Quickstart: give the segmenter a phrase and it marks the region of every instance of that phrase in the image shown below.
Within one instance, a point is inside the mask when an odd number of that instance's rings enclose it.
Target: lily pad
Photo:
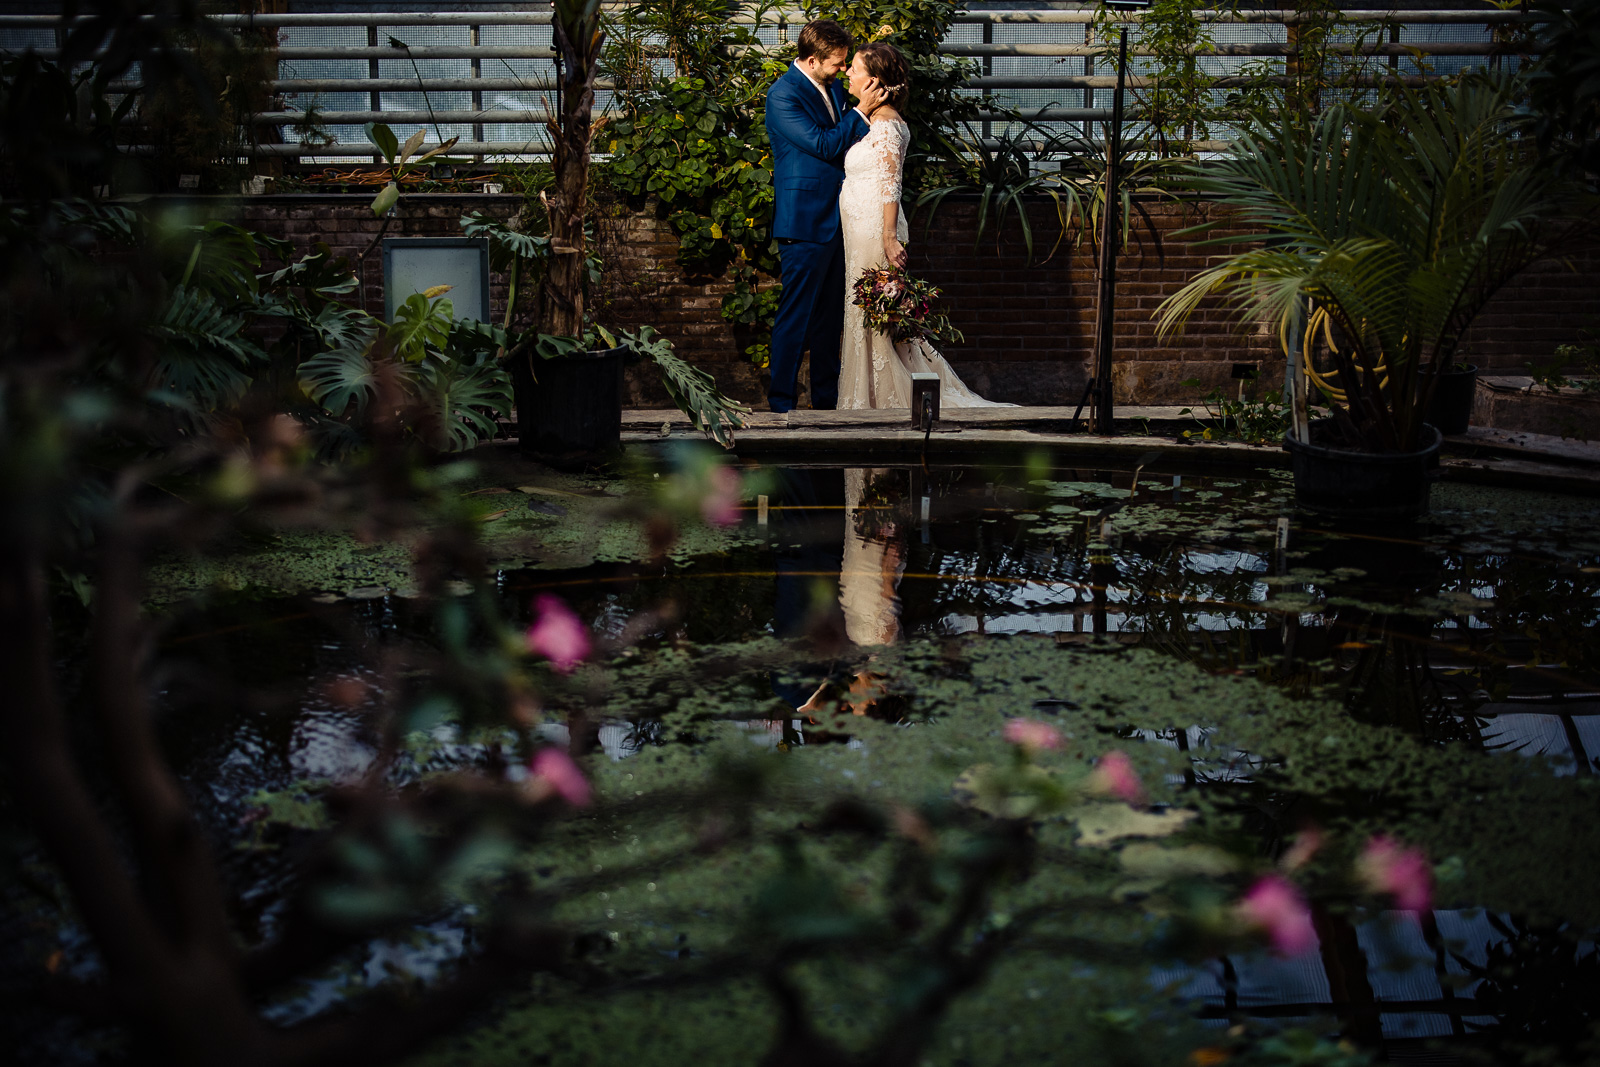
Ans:
[[[1159,812],[1139,811],[1124,803],[1099,803],[1086,806],[1072,816],[1081,834],[1075,843],[1080,846],[1102,848],[1124,838],[1145,838],[1169,836],[1181,829],[1197,816],[1197,812],[1189,809],[1171,809]]]

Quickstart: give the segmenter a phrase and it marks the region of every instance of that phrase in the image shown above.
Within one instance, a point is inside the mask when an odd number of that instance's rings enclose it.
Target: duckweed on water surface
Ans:
[[[395,783],[429,783],[575,730],[597,801],[528,844],[484,843],[484,869],[459,879],[413,938],[444,947],[494,935],[476,925],[505,879],[526,879],[587,946],[569,969],[519,985],[472,1031],[418,1053],[417,1064],[755,1063],[786,1022],[756,963],[776,942],[815,933],[818,949],[788,972],[820,1040],[861,1051],[926,979],[938,922],[965,857],[993,847],[994,811],[1034,816],[1026,865],[995,881],[967,949],[1008,939],[982,981],[956,994],[921,1059],[939,1065],[1029,1062],[1176,1063],[1220,1038],[1196,1013],[1197,997],[1220,1012],[1217,959],[1244,970],[1268,966],[1222,930],[1231,904],[1309,826],[1327,842],[1293,877],[1334,920],[1386,943],[1405,941],[1350,872],[1363,841],[1385,833],[1427,853],[1440,914],[1565,923],[1581,939],[1600,924],[1595,868],[1599,779],[1564,756],[1493,750],[1512,703],[1595,686],[1600,510],[1593,501],[1439,485],[1428,524],[1371,538],[1294,512],[1287,481],[1188,481],[1176,491],[1151,474],[1008,484],[937,470],[920,483],[932,499],[930,532],[920,535],[907,472],[879,472],[870,524],[855,527],[874,579],[897,624],[889,644],[843,640],[838,539],[851,536],[838,506],[800,510],[833,533],[799,528],[775,489],[770,526],[683,524],[670,556],[660,560],[624,510],[652,473],[610,480],[488,469],[455,488],[482,516],[498,597],[520,626],[536,593],[558,593],[608,645],[569,678],[543,673],[528,732],[471,728],[449,711],[410,737]],[[260,674],[261,685],[360,673],[372,653],[351,632],[422,644],[452,639],[434,609],[409,602],[405,547],[282,533],[192,575],[174,560],[153,575],[163,598],[232,587],[263,595],[240,634],[225,596],[181,625],[176,636]],[[220,815],[253,821],[236,861],[245,877],[267,878],[310,832],[336,821],[339,762],[316,752],[364,744],[370,710],[317,708],[302,720],[216,725],[194,746],[193,775],[217,779]],[[1092,762],[1114,749],[1127,754],[1154,806],[1145,811],[1086,793]],[[1001,730],[1013,716],[1047,722],[1065,741],[1019,770]],[[307,631],[248,621],[291,615],[270,593],[352,594]],[[346,994],[382,981],[357,955],[341,964]],[[1471,956],[1477,934],[1445,933],[1437,946]],[[811,644],[795,645],[783,611],[802,620]],[[907,878],[933,894],[907,911]],[[794,706],[818,686],[825,699],[803,715]],[[1291,520],[1288,551],[1276,551],[1280,516]],[[262,654],[265,633],[285,646],[281,661]],[[865,702],[850,693],[866,679],[878,694]],[[1325,1041],[1307,1056],[1347,1056]]]

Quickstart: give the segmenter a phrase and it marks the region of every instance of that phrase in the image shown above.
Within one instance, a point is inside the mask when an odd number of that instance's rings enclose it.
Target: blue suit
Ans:
[[[845,293],[843,249],[838,210],[845,151],[868,133],[868,123],[858,112],[848,108],[843,89],[834,81],[827,87],[840,121],[834,122],[813,81],[793,64],[767,92],[766,123],[772,150],[775,194],[774,235],[779,243],[782,289],[772,337],[769,400],[772,411],[791,411],[796,403],[798,370],[803,353],[809,347],[812,406],[820,410],[836,407]]]

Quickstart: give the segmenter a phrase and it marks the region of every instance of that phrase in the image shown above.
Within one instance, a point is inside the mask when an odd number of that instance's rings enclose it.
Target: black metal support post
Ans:
[[[1097,434],[1110,435],[1113,426],[1112,371],[1115,309],[1116,261],[1121,229],[1119,218],[1119,179],[1123,117],[1123,100],[1126,74],[1128,31],[1125,25],[1120,31],[1116,86],[1114,95],[1112,120],[1107,145],[1107,162],[1105,172],[1105,199],[1100,240],[1096,323],[1094,344],[1095,430]]]

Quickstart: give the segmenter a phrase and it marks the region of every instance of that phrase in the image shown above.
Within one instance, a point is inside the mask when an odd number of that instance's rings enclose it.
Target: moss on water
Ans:
[[[1038,864],[1029,879],[1001,887],[991,904],[991,923],[1041,908],[1045,916],[1007,953],[980,987],[956,999],[922,1061],[942,1065],[1027,1062],[1172,1063],[1208,1039],[1186,1002],[1154,981],[1165,923],[1189,880],[1199,875],[1233,895],[1269,864],[1265,842],[1310,818],[1327,832],[1330,844],[1300,879],[1328,890],[1348,885],[1349,862],[1367,835],[1385,831],[1424,848],[1443,874],[1436,905],[1558,916],[1586,927],[1600,922],[1592,872],[1600,831],[1593,818],[1600,792],[1592,778],[1556,778],[1543,760],[1428,744],[1395,730],[1356,722],[1334,702],[1296,699],[1250,677],[1216,673],[1145,649],[1062,648],[1041,637],[907,643],[875,652],[872,664],[913,708],[901,724],[840,714],[807,727],[811,743],[775,748],[786,711],[773,703],[765,680],[782,653],[776,641],[639,651],[606,671],[607,704],[660,719],[661,735],[696,741],[649,746],[625,759],[588,758],[603,813],[574,820],[526,865],[542,886],[582,881],[587,890],[567,896],[553,917],[608,939],[598,966],[651,988],[594,997],[542,978],[474,1033],[429,1049],[414,1064],[585,1064],[751,1064],[770,1045],[777,1010],[740,969],[704,985],[706,960],[737,957],[767,887],[786,868],[773,842],[845,796],[883,804],[948,797],[963,770],[1012,758],[1001,732],[1007,717],[1047,719],[1068,738],[1065,750],[1039,756],[1046,772],[1079,779],[1090,761],[1113,748],[1127,752],[1156,800],[1200,813],[1174,836],[1094,840],[1070,814],[1038,824]],[[900,988],[905,957],[844,955],[800,968],[797,977],[819,1031],[848,1048],[862,1048]],[[892,866],[890,850],[851,836],[806,834],[798,847],[818,886],[836,886],[846,912],[886,913]],[[766,784],[753,810],[753,844],[696,858],[692,847],[710,815],[684,801],[731,763],[753,760]],[[1202,746],[1187,754],[1134,733],[1205,726]],[[1215,773],[1229,767],[1245,773],[1231,784],[1185,786],[1183,772]],[[786,906],[783,922],[810,922],[803,902]],[[825,743],[829,731],[847,732],[859,744]]]
[[[490,454],[443,490],[484,516],[480,538],[489,569],[577,570],[598,563],[634,563],[650,558],[650,546],[637,518],[622,511],[630,496],[649,492],[647,473],[612,476],[566,474],[506,455]],[[367,544],[349,530],[282,527],[206,547],[204,553],[170,553],[155,560],[146,573],[148,604],[159,605],[215,594],[244,594],[262,598],[312,594],[332,596],[410,594],[415,585],[411,565],[414,546],[429,530],[423,523],[398,540]],[[717,528],[696,522],[683,527],[669,557],[681,564],[763,541],[754,530]]]

